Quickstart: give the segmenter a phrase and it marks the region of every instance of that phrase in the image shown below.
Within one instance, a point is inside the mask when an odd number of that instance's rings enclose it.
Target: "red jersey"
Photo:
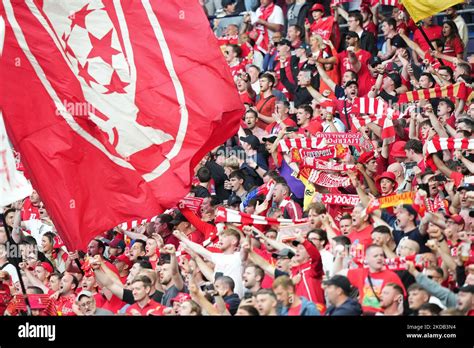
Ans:
[[[361,49],[355,53],[356,57],[357,57],[361,64],[361,69],[358,74],[359,76],[359,90],[362,86],[361,73],[364,67],[367,69],[368,62],[372,56],[370,52]],[[355,70],[349,60],[347,49],[338,54],[340,73],[341,77],[348,70]]]
[[[455,37],[454,39],[446,41],[444,45],[443,53],[446,55],[450,56],[455,57],[460,54],[462,55],[464,51],[464,47],[463,43],[459,37]]]
[[[324,294],[321,286],[323,274],[324,274],[321,256],[317,248],[312,243],[307,240],[305,240],[303,244],[311,259],[305,263],[291,268],[291,272],[293,277],[300,273],[301,279],[297,285],[295,290],[297,295],[302,296],[315,303],[325,304]]]
[[[380,298],[382,291],[386,284],[391,283],[395,283],[401,287],[406,295],[406,292],[403,284],[395,272],[388,270],[384,270],[374,273],[370,273],[370,281],[369,278],[369,270],[366,268],[360,268],[358,269],[352,269],[348,271],[347,277],[353,286],[358,288],[359,292],[359,301],[364,312],[383,312],[378,299],[377,301],[377,297]],[[375,291],[376,296],[374,294]]]
[[[21,210],[21,217],[22,221],[24,221],[36,219],[40,219],[40,216],[38,207],[33,205],[29,197],[25,199],[23,206]]]
[[[229,64],[229,66],[231,73],[232,77],[234,78],[240,74],[244,72],[245,72],[245,64],[241,63],[243,62],[238,62],[240,63],[230,66]]]
[[[56,308],[57,315],[60,316],[75,316],[75,314],[72,309],[73,303],[74,305],[76,295],[74,294],[70,294],[72,295],[63,296],[61,295],[58,299],[58,300],[53,301],[54,304]]]
[[[161,315],[163,310],[163,306],[160,304],[151,299],[148,302],[142,309],[137,302],[131,305],[127,308],[126,313],[128,315],[134,315],[132,312],[138,311],[142,317],[143,316],[149,315],[152,311],[154,315],[158,315],[161,311]]]
[[[265,116],[271,117],[275,109],[276,98],[274,95],[270,95],[270,96],[265,98],[262,94],[260,94],[260,98],[256,103],[256,108],[259,113]],[[263,128],[264,129],[269,125],[260,119],[257,122],[257,127]]]
[[[357,231],[353,230],[350,234],[349,232],[348,238],[351,240],[351,244],[357,244],[359,243],[365,246],[364,251],[370,244],[371,246],[372,242],[371,234],[373,230],[373,225],[369,225],[363,229],[359,231]]]
[[[424,27],[423,25],[423,28],[428,37],[430,41],[437,39],[440,39],[442,36],[442,26],[438,26],[434,25],[436,26]],[[418,29],[414,31],[413,41],[419,45],[422,50],[426,52],[430,50],[430,48],[419,29]]]

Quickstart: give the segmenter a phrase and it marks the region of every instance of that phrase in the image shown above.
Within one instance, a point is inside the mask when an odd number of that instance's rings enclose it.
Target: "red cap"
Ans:
[[[54,270],[50,263],[46,262],[43,262],[38,265],[39,266],[40,266],[44,268],[47,272],[52,273],[54,272]]]
[[[117,257],[116,257],[115,261],[118,261],[123,262],[127,265],[129,266],[129,270],[133,265],[133,262],[126,256],[123,254],[122,254]]]
[[[375,155],[374,151],[369,151],[371,152],[365,152],[361,154],[358,160],[358,163],[365,164],[371,160],[371,159],[375,158]]]
[[[404,141],[396,141],[392,146],[390,153],[392,156],[393,157],[406,157],[406,154],[404,149],[406,142]]]
[[[324,14],[325,10],[325,9],[323,5],[318,3],[317,3],[311,8],[310,12],[317,11],[322,11]]]
[[[380,181],[385,178],[390,180],[394,183],[394,187],[393,190],[396,190],[398,186],[398,183],[397,183],[395,174],[392,172],[385,171],[387,172],[383,172],[378,178],[377,176],[376,182],[377,186],[380,186]]]
[[[457,224],[465,225],[465,221],[463,217],[457,214],[453,214],[449,216],[446,216],[447,218],[452,220],[453,221]]]
[[[191,296],[189,294],[180,292],[180,293],[176,294],[178,295],[172,299],[171,300],[171,304],[172,304],[177,301],[181,303],[191,299]]]

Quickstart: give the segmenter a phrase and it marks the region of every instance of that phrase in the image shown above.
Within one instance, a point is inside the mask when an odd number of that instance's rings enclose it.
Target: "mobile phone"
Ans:
[[[438,182],[446,182],[446,176],[442,175],[443,174],[439,174],[435,176],[434,175],[434,180],[436,180]]]
[[[406,164],[405,162],[405,168],[408,169],[406,170],[411,169],[417,165],[417,163],[415,162],[407,162]]]

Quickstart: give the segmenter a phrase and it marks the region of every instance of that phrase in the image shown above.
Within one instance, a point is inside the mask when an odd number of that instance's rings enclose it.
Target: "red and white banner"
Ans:
[[[203,202],[204,198],[198,197],[190,197],[186,196],[188,197],[184,197],[181,202],[185,205],[185,207],[189,209],[195,213],[195,214],[199,214],[200,208]]]
[[[360,199],[358,195],[335,194],[334,194],[321,194],[321,202],[324,204],[335,205],[354,206],[360,202]]]
[[[310,29],[310,33],[320,35],[323,39],[324,40],[329,40],[331,35],[334,23],[334,18],[333,16],[330,16],[319,19],[319,20],[312,23]]]
[[[15,148],[21,153],[26,172],[39,192],[58,230],[69,250],[84,249],[91,238],[123,222],[147,219],[174,205],[189,192],[193,169],[205,154],[236,132],[244,109],[236,90],[227,65],[201,6],[196,1],[111,1],[61,1],[45,0],[19,1],[4,0],[0,6],[0,15],[6,19],[5,46],[1,60],[2,68],[1,98],[6,127]]]
[[[22,172],[18,171],[16,161],[12,150],[9,143],[2,114],[0,110],[0,207],[5,206],[29,196],[32,192],[31,184],[27,181]]]
[[[321,139],[320,139],[313,137],[309,138],[303,137],[305,138],[288,139],[284,139],[280,141],[279,146],[281,152],[289,152],[291,148],[304,149],[313,148],[317,148],[321,143]]]
[[[306,223],[307,219],[296,220],[286,219],[278,218],[280,219],[270,218],[263,216],[243,213],[235,210],[229,209],[223,207],[219,207],[215,219],[215,223],[237,223],[245,225],[268,225],[291,224]]]
[[[361,138],[361,134],[359,133],[339,133],[331,132],[325,133],[323,132],[319,132],[314,136],[319,139],[320,138],[325,139],[326,143],[326,144],[330,145],[331,144],[337,144],[348,145],[359,146],[360,144]]]
[[[371,0],[371,5],[372,7],[378,4],[388,6],[399,6],[399,0]]]
[[[351,185],[349,177],[342,176],[331,174],[326,173],[321,171],[311,171],[311,172],[307,180],[314,184],[325,187],[347,187]]]
[[[435,153],[439,151],[446,150],[452,151],[453,150],[474,150],[474,139],[458,138],[444,138],[434,137],[432,140],[428,141],[427,149],[429,154]]]
[[[313,158],[305,158],[303,164],[302,162],[302,167],[304,168],[308,168],[316,170],[336,171],[338,172],[350,170],[354,168],[356,166],[351,164],[347,165],[347,164],[328,161],[325,161]]]
[[[385,101],[374,98],[364,97],[360,98],[356,98],[351,109],[356,115],[359,114],[362,116],[352,116],[352,122],[357,129],[370,123],[374,123],[380,126],[382,128],[381,139],[395,139],[395,129],[392,121],[401,117],[398,111],[391,108]]]

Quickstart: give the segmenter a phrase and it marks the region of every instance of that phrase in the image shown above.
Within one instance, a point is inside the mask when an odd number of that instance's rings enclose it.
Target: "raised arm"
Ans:
[[[182,291],[184,288],[184,281],[179,270],[179,268],[176,255],[176,251],[175,246],[171,244],[168,244],[164,246],[164,247],[161,251],[162,253],[169,254],[170,256],[170,262],[172,277],[174,284],[179,291]]]
[[[173,233],[174,236],[179,239],[179,240],[193,251],[200,255],[209,260],[212,260],[212,253],[201,245],[193,242],[188,239],[184,234],[176,230]]]
[[[328,75],[321,64],[317,62],[316,66],[319,74],[321,78],[328,87],[334,92],[335,92],[336,84]]]

